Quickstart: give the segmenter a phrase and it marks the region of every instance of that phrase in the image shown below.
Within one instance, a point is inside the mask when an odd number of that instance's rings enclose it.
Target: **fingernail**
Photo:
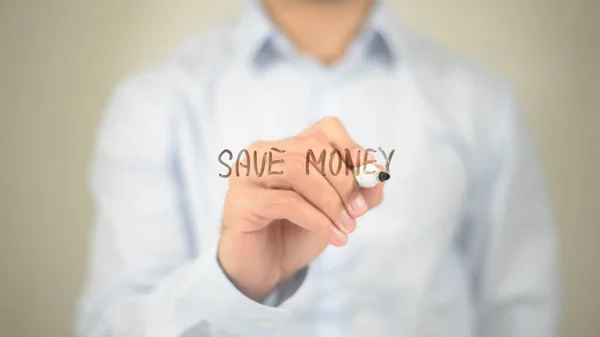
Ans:
[[[364,198],[361,193],[358,193],[356,197],[351,201],[350,206],[354,212],[358,214],[362,214],[367,211],[367,206]]]
[[[337,245],[342,246],[346,244],[348,240],[348,239],[347,235],[341,232],[337,227],[333,226],[332,228],[334,240]]]
[[[343,210],[341,218],[342,225],[343,229],[346,234],[352,233],[356,228],[356,221],[348,214],[346,210]]]

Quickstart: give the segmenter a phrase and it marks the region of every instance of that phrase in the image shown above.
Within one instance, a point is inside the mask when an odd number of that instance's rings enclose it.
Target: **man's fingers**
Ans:
[[[346,208],[347,212],[351,217],[356,218],[362,216],[368,209],[367,205],[359,190],[355,177],[353,169],[348,167],[348,165],[343,160],[343,156],[338,152],[334,152],[328,161],[330,165],[326,165],[325,173],[324,177],[337,193]]]
[[[369,210],[374,208],[381,204],[384,199],[384,195],[383,190],[385,183],[380,183],[375,186],[371,188],[365,189],[361,189],[360,193],[362,194]]]
[[[352,232],[356,227],[356,223],[353,216],[350,215],[346,208],[346,202],[344,201],[349,199],[348,192],[342,197],[335,187],[313,166],[309,162],[309,174],[305,172],[306,163],[304,158],[297,156],[290,156],[286,158],[284,167],[286,171],[285,175],[271,176],[256,181],[259,186],[270,189],[283,189],[292,190],[296,192],[327,216],[340,230],[346,233]]]
[[[263,152],[271,148],[285,149],[285,153],[278,154],[277,159],[282,161],[276,165],[284,173],[275,175],[268,174],[258,177],[252,174],[248,177],[253,184],[265,188],[294,190],[327,215],[338,228],[346,233],[352,233],[356,226],[355,219],[363,215],[368,211],[370,205],[380,203],[380,193],[368,192],[369,200],[365,198],[363,193],[359,193],[359,188],[355,180],[354,171],[347,166],[359,166],[366,161],[371,161],[372,157],[365,157],[368,152],[358,150],[348,151],[342,151],[332,148],[323,135],[318,133],[312,136],[304,135],[276,142],[260,142],[254,144],[249,148]]]
[[[264,174],[251,174],[243,179],[245,187],[266,190],[272,190],[276,193],[295,193],[290,201],[299,202],[300,197],[304,208],[308,205],[322,216],[328,217],[329,223],[337,227],[338,231],[327,228],[319,234],[331,237],[332,233],[342,231],[347,234],[353,232],[356,227],[355,219],[361,216],[371,208],[377,206],[383,199],[382,186],[369,189],[360,189],[355,180],[355,173],[352,169],[373,161],[374,157],[359,146],[349,135],[339,119],[332,117],[323,119],[309,128],[301,135],[276,142],[258,142],[251,145],[248,151],[253,160],[252,166],[265,166],[257,161],[262,153],[269,153],[268,164],[276,160],[278,173],[271,174],[270,168],[265,170]],[[291,221],[313,232],[318,230],[307,222],[299,223],[298,207],[275,207],[279,213],[270,213],[266,210],[255,214],[267,214]],[[253,154],[256,150],[260,154],[256,159]],[[338,237],[337,244],[341,244],[338,234],[332,237]],[[295,212],[286,216],[291,209]],[[266,202],[265,204],[275,204],[275,202]]]
[[[275,220],[285,219],[305,229],[328,239],[331,244],[338,246],[342,246],[347,243],[348,237],[337,228],[327,216],[298,193],[290,190],[285,190],[267,189],[256,187],[246,191],[247,195],[252,195],[252,198],[239,198],[246,201],[240,207],[255,215],[255,221],[259,222],[258,226],[265,225]],[[251,228],[245,230],[256,230]]]
[[[300,136],[271,144],[267,143],[258,144],[260,148],[277,146],[287,150],[277,158],[284,160],[279,166],[284,173],[280,175],[271,175],[259,177],[250,177],[251,182],[264,188],[287,189],[296,191],[315,206],[329,216],[339,229],[347,233],[353,232],[356,225],[354,219],[364,214],[367,210],[367,206],[358,190],[354,177],[354,172],[348,168],[344,159],[350,155],[335,149],[321,136]]]

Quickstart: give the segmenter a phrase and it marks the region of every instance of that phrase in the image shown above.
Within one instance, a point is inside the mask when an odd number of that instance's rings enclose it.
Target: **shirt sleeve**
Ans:
[[[82,337],[211,336],[270,336],[289,314],[287,310],[275,307],[280,301],[273,302],[271,306],[256,302],[243,295],[228,279],[217,260],[217,242],[198,247],[185,198],[178,178],[177,153],[173,140],[173,114],[180,110],[177,96],[170,93],[167,76],[146,73],[126,80],[117,88],[101,125],[90,177],[96,212],[92,236],[92,246],[87,285],[78,305],[75,334]],[[288,298],[294,290],[286,292]]]
[[[486,161],[486,175],[473,198],[472,229],[478,233],[473,253],[473,274],[478,318],[477,337],[549,337],[558,335],[560,310],[559,276],[557,235],[553,222],[550,203],[545,185],[543,172],[531,137],[524,122],[519,115],[512,92],[509,91],[501,105],[501,121],[493,124],[491,160]]]

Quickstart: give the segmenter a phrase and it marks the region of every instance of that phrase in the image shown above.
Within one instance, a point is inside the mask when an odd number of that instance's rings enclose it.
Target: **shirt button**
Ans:
[[[258,321],[258,325],[263,328],[267,328],[272,327],[273,323],[271,320],[262,318]]]

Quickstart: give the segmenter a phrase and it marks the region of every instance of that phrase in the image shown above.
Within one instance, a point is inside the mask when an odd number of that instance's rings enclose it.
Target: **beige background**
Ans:
[[[119,78],[135,69],[161,59],[185,37],[229,15],[239,7],[241,0],[144,0],[67,1],[27,0],[0,0],[0,336],[70,336],[74,301],[82,283],[92,207],[86,189],[86,171],[95,130],[108,94]],[[447,1],[399,0],[391,4],[405,22],[456,51],[479,61],[512,81],[519,93],[522,104],[539,142],[551,185],[562,242],[565,298],[564,335],[571,337],[600,337],[600,290],[597,286],[600,273],[600,249],[597,241],[600,237],[600,207],[597,196],[600,187],[596,173],[600,172],[600,149],[598,131],[600,124],[600,18],[600,0],[514,0],[492,1],[460,0]]]

